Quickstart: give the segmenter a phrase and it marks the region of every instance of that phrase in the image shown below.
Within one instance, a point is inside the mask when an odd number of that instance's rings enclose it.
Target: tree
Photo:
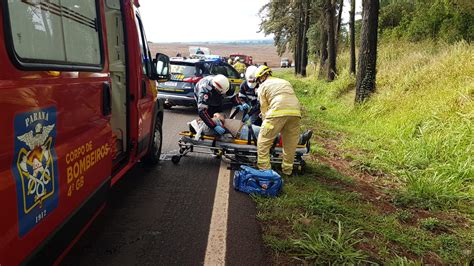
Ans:
[[[322,12],[320,23],[320,61],[319,78],[322,78],[326,76],[327,67],[328,49],[327,51],[328,37],[328,33],[326,20],[327,20],[325,12]]]
[[[309,28],[310,18],[310,0],[305,0],[303,24],[302,45],[301,58],[301,62],[300,73],[302,76],[306,76],[306,70],[308,62],[308,40],[307,33]]]
[[[384,0],[380,3],[379,28],[379,33],[384,36],[393,37],[397,39],[402,38],[412,41],[421,41],[426,39],[437,40],[442,40],[448,42],[454,42],[462,40],[469,42],[474,41],[474,5],[474,1],[470,0],[419,0],[415,1],[411,0]]]
[[[356,65],[355,46],[355,0],[351,0],[350,19],[350,74],[355,74],[356,72]]]
[[[359,59],[356,84],[356,94],[355,101],[358,103],[364,102],[375,90],[376,72],[378,26],[379,4],[379,0],[363,0],[362,28],[361,29],[361,44],[359,54]]]
[[[342,15],[344,3],[344,0],[340,0],[338,12],[337,16],[337,20],[336,37],[335,41],[336,43],[336,51],[338,50],[339,40],[341,27],[342,21]]]
[[[295,39],[294,58],[295,68],[294,70],[296,75],[300,73],[300,68],[301,50],[300,51],[301,38],[302,30],[300,26],[300,20],[301,20],[300,16],[296,16],[298,17],[294,18],[298,21],[296,22],[297,28],[297,35]]]
[[[321,45],[320,46],[321,34],[321,27],[320,22],[321,18],[324,14],[321,5],[321,0],[309,0],[310,9],[309,16],[308,30],[306,34],[308,41],[308,56],[313,55],[317,56],[319,61]]]
[[[295,69],[295,74],[299,74],[306,75],[306,70],[308,51],[307,33],[309,28],[310,18],[311,0],[271,0],[261,8],[259,13],[262,20],[260,28],[266,35],[270,34],[274,34],[274,41],[277,48],[277,51],[280,56],[289,48],[294,53]]]
[[[294,52],[296,45],[295,41],[297,37],[297,24],[298,10],[296,7],[296,1],[278,0],[271,0],[260,9],[259,14],[261,18],[260,30],[263,31],[266,35],[273,34],[275,46],[277,47],[277,53],[281,56],[289,48]]]
[[[333,81],[335,77],[336,71],[336,55],[335,38],[334,15],[334,6],[331,1],[332,0],[326,0],[325,5],[327,27],[328,37],[328,67],[327,80],[329,81]]]
[[[297,28],[297,36],[295,49],[294,54],[295,52],[295,74],[301,74],[302,60],[303,52],[302,47],[304,36],[304,26],[303,24],[304,20],[303,15],[304,17],[304,12],[303,7],[302,0],[297,0],[296,2],[298,10],[298,15],[294,18],[298,21],[296,22]]]

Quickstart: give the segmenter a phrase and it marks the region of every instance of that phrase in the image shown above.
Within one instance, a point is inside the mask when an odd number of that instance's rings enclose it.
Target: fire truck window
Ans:
[[[136,16],[137,21],[136,26],[137,24],[138,40],[139,38],[140,49],[142,61],[143,73],[144,74],[149,76],[151,72],[151,65],[150,54],[148,50],[148,46],[147,43],[140,18]]]
[[[8,6],[12,37],[13,47],[20,60],[26,62],[51,63],[65,65],[100,65],[101,61],[101,54],[99,33],[97,30],[97,15],[96,4],[94,0],[85,0],[81,1],[69,0],[17,0],[19,1],[8,0]]]
[[[99,35],[96,29],[96,10],[95,1],[61,0],[61,3],[64,8],[75,14],[74,19],[67,19],[63,13],[63,22],[65,45],[67,60],[71,62],[90,64],[100,64],[100,48]]]

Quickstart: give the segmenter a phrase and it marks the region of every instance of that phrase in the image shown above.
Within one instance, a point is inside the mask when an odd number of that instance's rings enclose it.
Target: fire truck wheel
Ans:
[[[149,165],[154,165],[158,163],[161,155],[162,143],[162,128],[161,121],[156,121],[155,127],[153,132],[151,146],[148,152],[145,156],[144,158],[144,162]]]
[[[181,158],[179,155],[173,155],[171,159],[172,163],[175,164],[175,165],[179,163]]]

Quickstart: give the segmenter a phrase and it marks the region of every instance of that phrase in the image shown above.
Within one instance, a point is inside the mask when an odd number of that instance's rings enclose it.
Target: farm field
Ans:
[[[270,44],[265,45],[237,44],[203,44],[181,43],[150,43],[150,47],[152,54],[159,52],[163,53],[171,57],[176,56],[177,53],[181,53],[184,57],[189,54],[188,49],[189,46],[202,46],[210,48],[212,54],[215,54],[225,56],[236,53],[250,55],[254,57],[254,63],[261,64],[265,61],[271,67],[279,67],[281,57],[277,55],[276,47]],[[286,52],[282,57],[292,58],[290,54]]]

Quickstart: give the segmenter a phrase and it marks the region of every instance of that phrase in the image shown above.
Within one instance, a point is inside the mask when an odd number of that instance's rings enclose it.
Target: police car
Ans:
[[[230,102],[231,97],[238,92],[240,85],[243,81],[241,75],[230,65],[224,62],[220,58],[212,58],[195,59],[171,58],[170,69],[171,76],[169,81],[159,83],[158,90],[158,98],[164,100],[164,107],[169,109],[173,106],[197,106],[194,92],[194,88],[197,82],[205,76],[221,74],[227,77],[230,83],[230,87],[225,102],[226,104]]]

